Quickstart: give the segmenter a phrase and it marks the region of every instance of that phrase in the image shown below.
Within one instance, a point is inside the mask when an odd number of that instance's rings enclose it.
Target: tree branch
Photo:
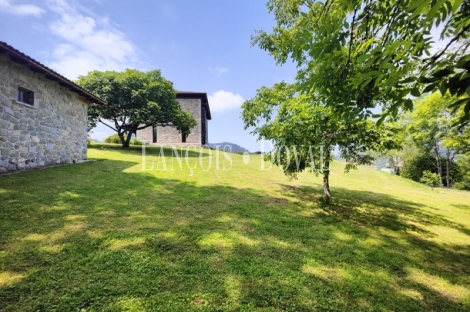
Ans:
[[[398,8],[396,5],[393,10],[392,17],[387,25],[386,32],[385,31],[384,41],[382,43],[382,48],[384,47],[388,40],[390,34],[391,24],[393,24],[393,23],[395,19],[396,14],[398,10]]]
[[[115,129],[109,125],[105,123],[100,119],[98,119],[98,121],[105,125],[113,130],[117,132],[117,129]]]
[[[428,66],[431,65],[441,57],[451,45],[463,35],[466,31],[470,29],[470,24],[465,27],[451,40],[449,42],[443,50],[438,54],[432,57],[426,65]]]
[[[353,35],[355,20],[356,18],[357,8],[355,8],[354,11],[353,17],[350,29],[350,40],[349,44],[348,59],[346,64],[347,66],[350,62],[351,52],[353,39]]]

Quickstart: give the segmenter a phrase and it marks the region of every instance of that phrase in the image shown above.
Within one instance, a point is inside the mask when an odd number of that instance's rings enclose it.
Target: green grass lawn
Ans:
[[[242,156],[231,154],[233,162],[231,171],[215,170],[215,155],[210,170],[204,171],[200,166],[190,171],[183,159],[181,171],[175,158],[166,157],[168,170],[142,170],[140,148],[125,150],[108,145],[99,145],[89,149],[89,157],[98,161],[0,176],[0,311],[7,311],[254,311],[366,310],[387,311],[470,311],[470,193],[456,190],[434,189],[379,171],[363,168],[344,175],[342,163],[334,163],[331,178],[333,203],[329,208],[321,205],[321,178],[308,174],[301,174],[298,180],[289,181],[278,169],[260,171],[260,155],[251,155],[249,164],[244,164]],[[147,169],[159,153],[159,149],[147,149]],[[188,154],[190,167],[199,162],[198,152]],[[231,166],[221,153],[219,168]],[[208,166],[209,156],[205,154],[203,165]]]

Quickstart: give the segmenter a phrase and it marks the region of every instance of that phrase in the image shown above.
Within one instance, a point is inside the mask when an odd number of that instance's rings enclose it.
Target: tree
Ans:
[[[470,44],[470,0],[396,0],[384,1],[360,0],[270,0],[267,5],[270,12],[274,13],[277,24],[270,33],[259,31],[252,39],[252,43],[268,51],[281,65],[291,58],[299,68],[296,81],[303,93],[315,93],[316,98],[332,108],[333,112],[349,119],[355,119],[359,115],[366,119],[375,113],[371,108],[382,107],[383,113],[378,122],[386,121],[387,116],[397,117],[401,110],[411,110],[413,106],[412,98],[427,92],[439,90],[444,94],[448,91],[454,96],[451,108],[462,107],[464,112],[459,123],[470,121],[470,56],[468,52]],[[445,43],[439,50],[433,43],[433,33],[440,33],[439,38]]]
[[[437,186],[441,185],[440,177],[436,174],[429,171],[424,171],[420,180],[420,182],[425,184],[432,188]]]
[[[452,102],[452,97],[448,94],[442,96],[438,91],[434,94],[421,98],[415,102],[416,109],[409,115],[408,124],[406,130],[413,140],[425,155],[432,155],[433,163],[437,170],[442,186],[444,180],[447,187],[451,187],[451,171],[455,156],[460,153],[463,153],[465,148],[469,149],[468,143],[465,145],[465,133],[468,133],[467,127],[458,127],[456,125],[463,112],[461,110],[453,111],[448,108],[448,104]]]
[[[258,135],[259,139],[272,140],[274,148],[270,156],[275,156],[277,163],[288,176],[295,177],[297,173],[310,168],[314,172],[323,174],[323,184],[325,200],[329,202],[331,198],[329,183],[329,171],[332,158],[332,150],[337,146],[342,157],[348,161],[344,170],[348,171],[358,164],[369,164],[374,158],[365,152],[369,150],[383,150],[396,148],[395,135],[396,131],[388,125],[382,125],[378,128],[372,120],[343,120],[333,113],[331,109],[305,94],[299,94],[296,85],[290,85],[282,82],[271,88],[263,87],[257,90],[256,96],[242,105],[242,118],[246,128],[255,127],[252,133]]]
[[[162,77],[159,70],[155,70],[147,72],[141,72],[137,70],[128,69],[123,72],[107,71],[103,72],[93,71],[84,76],[80,76],[77,83],[81,86],[99,96],[108,102],[108,105],[92,105],[88,112],[88,129],[95,127],[98,122],[102,123],[117,132],[123,146],[128,148],[132,135],[137,131],[153,125],[174,126],[185,135],[189,134],[191,129],[197,124],[191,114],[184,112],[176,99],[176,92],[170,82]],[[114,125],[109,125],[106,120],[110,121]]]

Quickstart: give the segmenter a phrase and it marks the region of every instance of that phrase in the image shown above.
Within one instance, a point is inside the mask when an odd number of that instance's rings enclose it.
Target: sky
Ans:
[[[261,149],[256,137],[250,134],[250,130],[245,130],[240,117],[242,103],[255,96],[257,89],[263,86],[271,87],[275,83],[282,81],[293,82],[296,72],[294,64],[278,66],[267,52],[250,45],[252,35],[258,30],[270,30],[275,23],[265,6],[266,0],[151,0],[0,0],[0,39],[72,80],[92,70],[112,70],[121,71],[127,68],[133,68],[143,71],[161,69],[163,77],[173,82],[176,90],[204,92],[208,94],[212,117],[209,123],[209,143],[233,142],[251,151],[257,151]],[[102,140],[114,132],[102,124],[91,132],[92,139]]]

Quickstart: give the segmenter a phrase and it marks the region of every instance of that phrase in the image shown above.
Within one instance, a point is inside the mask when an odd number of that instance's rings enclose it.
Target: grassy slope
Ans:
[[[182,172],[174,162],[174,171],[142,170],[139,150],[124,151],[106,146],[89,149],[89,156],[100,161],[0,177],[0,310],[50,311],[95,310],[121,311],[162,310],[346,310],[470,310],[470,193],[452,190],[431,189],[393,175],[365,168],[343,175],[341,163],[334,163],[331,181],[334,204],[330,207],[321,207],[321,179],[303,173],[298,180],[290,181],[276,169],[260,171],[260,156],[252,156],[249,164],[244,166],[241,155],[231,155],[234,164],[230,171],[215,170],[203,171],[199,167],[191,173],[183,162]],[[191,162],[198,161],[197,154],[189,154]],[[229,164],[221,157],[220,167]],[[159,149],[147,152],[156,155]]]

